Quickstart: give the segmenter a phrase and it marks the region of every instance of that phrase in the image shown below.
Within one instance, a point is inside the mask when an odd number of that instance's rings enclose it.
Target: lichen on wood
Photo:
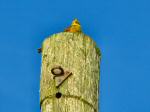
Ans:
[[[40,100],[41,108],[42,112],[98,112],[99,90],[100,68],[99,69],[100,60],[101,56],[99,48],[97,48],[96,43],[88,36],[80,32],[80,33],[61,32],[61,33],[54,34],[51,36],[45,39],[42,45],[42,64],[41,71],[40,92]],[[56,66],[61,66],[63,69],[72,73],[72,75],[65,80],[58,89],[57,87],[56,89],[55,80],[51,71],[51,69]],[[58,98],[56,97],[56,93],[57,93],[60,92],[62,97]]]

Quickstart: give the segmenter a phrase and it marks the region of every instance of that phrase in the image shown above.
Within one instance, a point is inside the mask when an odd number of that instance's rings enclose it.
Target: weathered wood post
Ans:
[[[42,63],[41,72],[40,93],[40,97],[41,111],[44,112],[98,112],[99,87],[100,67],[100,57],[101,57],[99,49],[96,46],[96,44],[90,37],[86,35],[81,32],[63,32],[55,34],[45,39],[42,45]]]

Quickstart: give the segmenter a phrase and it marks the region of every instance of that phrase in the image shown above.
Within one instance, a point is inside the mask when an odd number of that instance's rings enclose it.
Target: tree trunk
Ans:
[[[41,108],[42,112],[98,112],[99,91],[100,63],[100,59],[101,55],[99,50],[96,46],[96,43],[89,37],[82,33],[75,33],[63,32],[61,33],[55,34],[44,40],[42,47],[42,64],[41,71],[40,94],[40,100]],[[54,74],[51,70],[58,67],[62,67],[53,72],[61,72],[58,70],[62,70],[62,74],[58,73],[59,74]]]

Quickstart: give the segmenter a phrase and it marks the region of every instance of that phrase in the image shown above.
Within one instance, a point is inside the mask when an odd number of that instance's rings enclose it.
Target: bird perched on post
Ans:
[[[80,23],[79,23],[78,19],[74,19],[72,22],[71,26],[65,29],[64,32],[72,32],[73,33],[78,32],[82,32]],[[39,48],[38,51],[38,53],[41,53],[42,52],[42,48]]]
[[[80,24],[78,20],[76,19],[75,18],[72,22],[71,26],[65,29],[64,32],[72,32],[73,33],[78,32],[82,32]]]

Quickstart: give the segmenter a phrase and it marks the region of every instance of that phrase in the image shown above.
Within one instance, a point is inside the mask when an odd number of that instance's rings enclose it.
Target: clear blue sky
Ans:
[[[39,88],[40,72],[41,56],[37,52],[37,48],[39,48],[44,38],[54,33],[63,31],[71,22],[74,18],[78,18],[82,25],[84,32],[92,37],[96,41],[102,52],[101,73],[101,90],[100,101],[101,112],[150,112],[150,0],[80,0],[73,1],[71,0],[0,0],[0,73],[0,112],[40,112],[39,107]]]

